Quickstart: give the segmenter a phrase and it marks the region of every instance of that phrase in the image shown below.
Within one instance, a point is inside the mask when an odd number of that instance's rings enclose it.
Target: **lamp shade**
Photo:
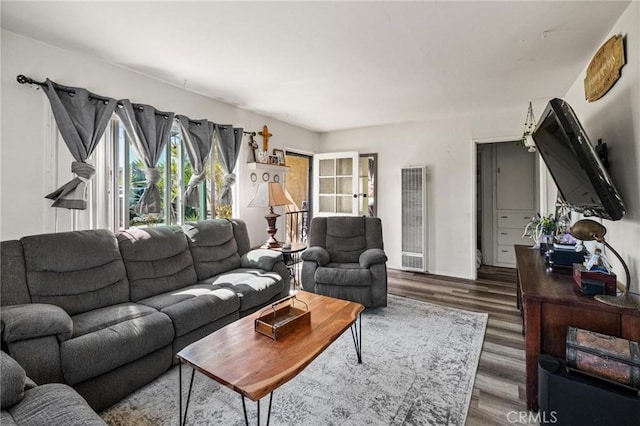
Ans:
[[[289,205],[295,203],[284,191],[279,182],[269,182],[267,183],[260,183],[257,188],[256,193],[248,205],[248,207],[267,207]]]

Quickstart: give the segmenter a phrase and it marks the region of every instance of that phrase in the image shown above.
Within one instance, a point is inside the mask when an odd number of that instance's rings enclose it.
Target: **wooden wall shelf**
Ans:
[[[265,163],[251,162],[246,164],[249,170],[269,170],[275,172],[282,172],[287,173],[291,169],[287,166],[278,165]]]

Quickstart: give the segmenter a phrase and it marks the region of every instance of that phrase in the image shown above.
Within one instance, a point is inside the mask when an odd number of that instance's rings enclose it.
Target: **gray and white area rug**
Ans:
[[[449,308],[390,295],[387,307],[367,310],[362,314],[362,337],[363,363],[358,365],[351,333],[347,331],[301,373],[274,392],[271,419],[272,425],[457,425],[464,425],[485,332],[488,315]],[[178,425],[178,369],[177,365],[153,382],[100,414],[110,426]],[[187,425],[244,425],[241,395],[196,372],[187,419]],[[250,424],[257,424],[256,403],[246,399]],[[261,424],[265,424],[269,402],[268,397],[261,401]],[[186,396],[191,370],[183,365],[183,390]]]

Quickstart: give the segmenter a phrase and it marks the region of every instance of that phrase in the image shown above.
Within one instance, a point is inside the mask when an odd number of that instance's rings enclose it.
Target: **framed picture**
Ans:
[[[285,164],[285,154],[283,150],[279,149],[273,149],[273,153],[277,158],[277,162],[276,164],[284,166]]]
[[[268,157],[269,161],[268,162],[269,164],[278,165],[278,157],[275,155],[269,155]]]

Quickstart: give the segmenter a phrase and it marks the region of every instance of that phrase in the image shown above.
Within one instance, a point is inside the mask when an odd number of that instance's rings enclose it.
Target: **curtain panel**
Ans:
[[[44,197],[53,200],[52,207],[86,210],[86,183],[95,175],[95,168],[86,161],[93,152],[102,137],[117,104],[116,100],[95,95],[85,89],[60,85],[46,78],[44,91],[50,102],[53,114],[60,133],[75,161],[71,164],[71,171],[76,175],[73,179]]]
[[[199,120],[191,120],[187,117],[183,115],[177,115],[177,119],[179,123],[184,143],[188,158],[192,166],[192,173],[183,197],[183,203],[188,206],[196,208],[200,207],[199,184],[205,179],[206,169],[206,165],[210,155],[215,127],[214,123],[210,122],[205,119]]]
[[[220,155],[220,161],[225,172],[224,179],[224,183],[218,198],[219,205],[223,206],[232,204],[232,197],[231,186],[236,182],[236,176],[233,172],[236,166],[239,155],[243,134],[243,128],[235,128],[231,125],[221,125],[215,124],[215,133],[217,140],[218,151]]]
[[[156,166],[170,137],[171,129],[175,114],[171,112],[163,112],[156,110],[153,106],[140,104],[133,104],[127,99],[119,101],[122,106],[115,110],[125,128],[126,134],[137,155],[141,158],[145,166],[145,175],[146,185],[142,194],[135,207],[136,212],[143,214],[158,214],[162,212],[160,191],[157,185],[162,176]]]

